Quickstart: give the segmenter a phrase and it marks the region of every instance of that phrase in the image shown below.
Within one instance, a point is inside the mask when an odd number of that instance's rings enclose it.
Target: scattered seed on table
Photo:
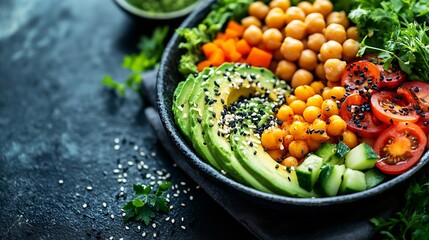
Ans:
[[[112,214],[110,215],[111,219],[114,219],[116,217]]]
[[[87,208],[88,206],[87,202],[86,204],[85,202],[82,206],[83,208]]]
[[[102,203],[102,204],[105,209],[107,207],[107,203],[105,202]]]
[[[115,150],[119,150],[120,149],[120,145],[115,145],[114,148]]]
[[[120,139],[119,138],[115,138],[114,141],[114,143],[119,144],[120,143]]]
[[[191,200],[193,200],[193,196],[191,195],[189,198],[189,200],[193,201]]]
[[[146,236],[146,232],[143,232],[142,235],[142,237],[145,237]]]
[[[92,186],[88,186],[85,188],[89,191],[92,191],[93,187],[92,189]]]
[[[61,179],[57,181],[59,182],[58,183],[61,185],[65,182]]]
[[[186,228],[183,224],[181,227],[184,231]]]
[[[152,152],[151,155],[153,157],[157,156],[156,155],[156,152]]]
[[[156,224],[154,222],[152,225],[153,228],[156,228]]]

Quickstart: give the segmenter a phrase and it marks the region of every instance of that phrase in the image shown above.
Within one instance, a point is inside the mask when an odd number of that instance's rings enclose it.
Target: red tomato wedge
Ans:
[[[379,88],[380,71],[376,65],[370,62],[366,61],[357,61],[347,65],[341,77],[341,83],[344,87],[348,93],[358,93],[369,98],[372,92],[378,90]]]
[[[384,123],[379,120],[372,114],[372,110],[370,104],[368,100],[357,93],[348,96],[342,104],[340,108],[340,116],[346,121],[348,129],[355,132],[360,136],[364,137],[375,138],[388,127],[388,124]]]
[[[371,96],[370,104],[374,114],[379,120],[385,123],[390,124],[406,121],[415,123],[419,120],[419,116],[411,105],[404,101],[402,96],[390,91],[382,91],[376,92]]]
[[[429,134],[429,84],[423,82],[415,81],[413,82],[406,82],[398,88],[397,93],[403,96],[413,105],[416,112],[420,117],[420,119],[417,123],[423,130],[425,133]]]
[[[376,164],[376,167],[383,172],[390,175],[397,175],[406,171],[415,165],[419,160],[424,152],[427,141],[427,137],[420,127],[415,124],[407,122],[400,122],[390,127],[381,133],[381,134],[376,140],[374,144],[374,149],[380,157]]]
[[[403,72],[402,72],[397,64],[391,64],[387,70],[384,70],[383,66],[384,65],[380,64],[376,66],[379,68],[380,72],[380,85],[379,87],[383,89],[384,88],[393,89],[399,86],[405,79],[407,75]]]

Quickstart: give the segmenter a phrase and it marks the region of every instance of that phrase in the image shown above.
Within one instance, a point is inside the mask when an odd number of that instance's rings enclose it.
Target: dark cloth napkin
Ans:
[[[157,111],[156,96],[156,70],[144,74],[143,79],[143,91],[145,96],[152,106],[145,109],[145,114],[151,125],[157,134],[165,149],[181,169],[185,172],[198,184],[206,191],[208,195],[224,208],[227,212],[257,237],[261,239],[334,239],[342,240],[349,239],[374,239],[374,231],[371,223],[369,222],[368,217],[352,218],[345,217],[340,219],[334,219],[330,216],[326,216],[325,220],[315,223],[304,217],[291,219],[285,212],[278,212],[268,211],[251,201],[246,201],[246,199],[240,199],[236,196],[231,194],[226,194],[225,190],[214,184],[191,167],[184,156],[174,145],[169,139],[166,134]],[[356,211],[361,211],[361,209],[356,209]]]

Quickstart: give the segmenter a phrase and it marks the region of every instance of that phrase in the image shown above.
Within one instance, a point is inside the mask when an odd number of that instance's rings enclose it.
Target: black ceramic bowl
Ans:
[[[287,215],[295,214],[309,216],[322,216],[326,214],[333,216],[336,214],[350,216],[354,214],[372,213],[376,213],[384,209],[395,206],[402,197],[396,195],[402,195],[406,185],[412,176],[426,164],[429,160],[429,154],[427,151],[417,165],[405,173],[396,177],[373,188],[362,192],[333,197],[319,198],[295,198],[265,193],[254,189],[239,183],[224,176],[209,165],[201,158],[196,154],[192,147],[181,134],[175,123],[172,111],[172,97],[175,89],[179,82],[184,80],[178,69],[181,52],[178,47],[180,39],[176,33],[170,41],[165,50],[161,63],[157,79],[157,91],[158,105],[160,117],[164,127],[172,142],[184,155],[192,167],[199,173],[225,191],[225,194],[232,194],[247,201],[251,201],[258,205],[264,206],[269,211],[277,211],[281,214],[287,213]],[[197,25],[207,14],[210,10],[210,5],[215,1],[207,1],[199,9],[195,11],[182,23],[181,27],[192,27]]]

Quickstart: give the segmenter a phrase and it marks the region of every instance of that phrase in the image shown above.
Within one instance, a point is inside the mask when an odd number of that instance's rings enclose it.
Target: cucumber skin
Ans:
[[[345,157],[345,164],[347,168],[350,168],[356,170],[364,170],[373,168],[376,162],[379,158],[372,147],[366,143],[364,142],[363,142],[348,152]]]
[[[368,189],[372,188],[384,181],[384,180],[387,176],[379,170],[376,168],[372,168],[365,172],[365,177],[367,188]]]
[[[342,182],[338,193],[343,195],[366,190],[366,182],[365,175],[362,171],[350,169],[351,168],[347,168],[344,173]]]
[[[332,197],[337,195],[341,185],[343,176],[346,169],[345,165],[334,165],[326,164],[321,167],[321,169],[319,175],[319,177],[314,188],[316,192],[320,194],[322,196]]]
[[[309,155],[304,161],[301,165],[296,168],[296,172],[298,180],[299,186],[304,189],[308,191],[312,191],[315,184],[318,178],[323,161],[324,160],[320,157],[316,155]],[[309,165],[309,161],[307,160],[310,160],[312,165],[310,166]],[[311,167],[311,171],[309,171],[309,167]]]
[[[320,148],[316,150],[315,154],[323,159],[323,162],[327,162],[336,152],[336,144],[327,143],[323,143],[321,147]]]

